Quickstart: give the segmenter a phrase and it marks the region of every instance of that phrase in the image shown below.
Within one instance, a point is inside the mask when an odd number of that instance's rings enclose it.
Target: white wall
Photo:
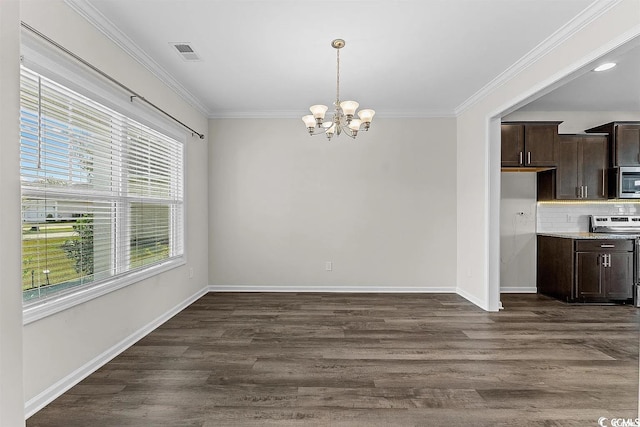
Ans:
[[[127,343],[167,313],[199,294],[208,285],[207,226],[207,142],[188,136],[186,143],[186,243],[187,265],[175,269],[27,325],[23,329],[24,351],[24,387],[28,410],[36,409],[49,399],[112,355],[112,351]],[[39,1],[23,0],[20,15],[22,20],[131,88],[195,129],[206,133],[207,119],[184,102],[181,98],[74,12],[61,0]],[[19,197],[3,199],[2,208],[11,207],[19,209]],[[192,267],[194,274],[189,280],[189,271]]]
[[[500,235],[500,292],[536,292],[536,198],[537,180],[536,173],[528,172],[502,172],[501,177]]]
[[[499,251],[488,249],[495,246],[491,243],[499,238],[499,230],[495,227],[489,227],[491,213],[499,212],[500,191],[494,183],[500,181],[494,177],[499,176],[499,137],[490,138],[489,125],[491,117],[500,117],[503,112],[524,101],[540,90],[548,86],[640,33],[640,3],[636,0],[622,0],[538,58],[477,102],[460,113],[457,120],[458,138],[457,162],[458,180],[457,204],[459,212],[467,212],[474,209],[479,213],[473,216],[459,215],[457,227],[458,233],[457,273],[459,293],[488,310],[498,310],[497,294],[490,292],[500,285],[489,278],[496,276],[492,271],[499,270]]]
[[[584,133],[585,130],[600,125],[615,121],[636,121],[640,120],[640,112],[618,111],[557,111],[545,112],[523,111],[516,111],[502,118],[506,121],[517,121],[521,120],[526,121],[564,121],[559,126],[558,130],[560,134],[565,134]]]
[[[369,132],[361,134],[355,141],[343,136],[328,142],[324,136],[309,137],[300,119],[250,120],[228,119],[210,120],[210,276],[212,285],[234,289],[308,290],[455,291],[455,249],[456,221],[455,180],[456,136],[455,119],[375,119]],[[325,271],[325,261],[333,262],[333,272]]]
[[[2,137],[0,144],[0,221],[3,227],[0,251],[0,426],[14,427],[24,425],[24,415],[22,373],[22,299],[19,283],[21,283],[20,236],[20,202],[18,125],[19,107],[19,1],[10,0],[0,2],[0,130]]]

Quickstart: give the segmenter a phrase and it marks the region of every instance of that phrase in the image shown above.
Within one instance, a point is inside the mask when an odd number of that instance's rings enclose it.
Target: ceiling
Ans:
[[[636,38],[591,63],[567,77],[562,85],[521,108],[520,111],[623,111],[640,112],[640,38]],[[600,72],[592,71],[596,66],[608,62],[612,62],[618,64],[614,68]]]
[[[583,0],[345,0],[338,1],[282,0],[65,0],[70,5],[151,70],[208,117],[300,117],[313,104],[331,105],[335,98],[336,74],[336,51],[329,45],[334,38],[344,38],[347,44],[340,52],[340,100],[356,99],[363,108],[374,108],[379,116],[394,117],[451,116],[521,64],[533,53],[542,51],[566,30],[585,21],[606,3]],[[593,76],[582,72],[578,78],[531,104],[544,108],[562,109],[566,101],[573,108],[602,108],[587,104],[638,106],[639,99],[625,105],[630,88],[611,90]],[[175,42],[188,43],[199,57],[198,61],[185,61],[173,46]],[[607,73],[611,76],[621,73],[640,75],[637,49],[634,60],[629,60],[633,71],[625,71],[623,64]],[[592,99],[586,95],[583,84],[596,89]],[[619,83],[621,76],[611,80]]]

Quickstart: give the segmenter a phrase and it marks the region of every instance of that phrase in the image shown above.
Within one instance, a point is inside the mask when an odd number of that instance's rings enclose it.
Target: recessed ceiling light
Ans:
[[[611,62],[609,63],[605,63],[595,68],[593,71],[597,71],[596,72],[608,70],[616,66],[616,63]]]

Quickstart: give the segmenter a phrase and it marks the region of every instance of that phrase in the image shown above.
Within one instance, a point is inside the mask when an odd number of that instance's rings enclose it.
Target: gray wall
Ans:
[[[186,210],[186,246],[187,264],[26,325],[22,331],[24,346],[24,395],[28,411],[33,410],[111,357],[115,351],[131,343],[149,328],[173,310],[203,291],[208,285],[207,202],[207,141],[191,138],[190,133],[186,140],[185,188]],[[60,0],[20,2],[20,18],[27,23],[122,82],[194,128],[204,133],[207,128],[207,119],[184,102],[181,98]],[[20,197],[3,199],[2,208],[20,209]],[[189,278],[189,269],[193,269],[193,278]]]
[[[536,173],[524,172],[502,172],[501,177],[500,236],[500,292],[536,292]]]
[[[17,426],[24,425],[24,411],[22,373],[22,315],[20,235],[20,198],[18,129],[19,105],[19,64],[17,60],[19,53],[19,1],[3,1],[0,5],[0,130],[2,135],[0,157],[0,222],[3,226],[2,243],[0,249],[0,426]]]
[[[243,120],[229,119],[210,121],[211,148],[209,154],[210,224],[210,279],[213,286],[237,289],[257,289],[437,291],[455,292],[456,215],[455,190],[455,119],[385,119],[376,117],[369,132],[362,132],[355,141],[343,136],[328,142],[324,136],[309,137],[300,119]],[[334,264],[331,272],[324,271],[327,260]]]

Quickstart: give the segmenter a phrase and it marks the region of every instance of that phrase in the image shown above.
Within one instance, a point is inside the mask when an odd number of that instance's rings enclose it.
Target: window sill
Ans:
[[[23,312],[23,325],[27,325],[51,315],[55,314],[122,288],[186,264],[185,257],[182,256],[131,274],[111,280],[67,294],[30,304],[24,307]]]

